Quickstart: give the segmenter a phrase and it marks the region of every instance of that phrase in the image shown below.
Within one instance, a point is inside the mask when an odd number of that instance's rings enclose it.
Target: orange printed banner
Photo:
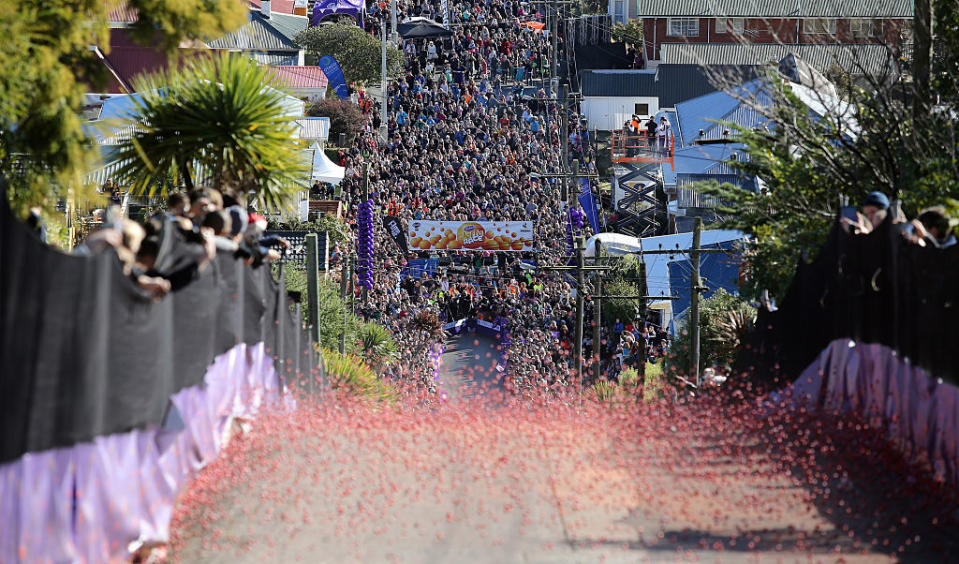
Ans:
[[[533,223],[529,221],[472,222],[468,221],[414,221],[409,222],[408,237],[410,250],[450,250],[467,251],[476,250],[499,251],[532,251]]]

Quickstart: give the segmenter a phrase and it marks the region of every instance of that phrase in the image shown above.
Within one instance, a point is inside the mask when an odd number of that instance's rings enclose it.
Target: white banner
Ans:
[[[531,251],[533,240],[533,225],[532,221],[500,222],[427,221],[413,220],[409,224],[407,241],[411,250],[466,250],[509,251]]]

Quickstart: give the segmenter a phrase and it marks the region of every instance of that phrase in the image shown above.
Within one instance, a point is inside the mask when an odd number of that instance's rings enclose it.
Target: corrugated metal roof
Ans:
[[[767,120],[756,107],[766,107],[772,101],[764,88],[764,83],[757,79],[727,92],[720,91],[680,103],[676,108],[678,120],[681,124],[680,134],[683,146],[690,146],[695,139],[721,139],[726,126],[718,122],[729,121],[750,128],[762,125]],[[753,103],[744,103],[743,100],[749,100]],[[701,137],[700,130],[704,133]]]
[[[681,102],[717,91],[716,83],[718,79],[721,84],[738,83],[744,83],[757,77],[757,69],[753,66],[715,65],[711,66],[707,69],[697,64],[671,64],[661,63],[657,68],[657,79],[656,83],[660,107],[672,107]]]
[[[729,183],[743,188],[754,189],[754,183],[751,177],[745,177],[741,175],[733,174],[707,173],[676,173],[677,204],[678,208],[716,208],[723,204],[722,200],[716,196],[704,194],[692,186],[697,182],[714,181],[720,184]]]
[[[583,96],[606,96],[615,97],[638,96],[655,96],[655,71],[639,70],[589,70],[582,73],[580,78],[581,82],[581,91]]]
[[[779,61],[788,54],[792,53],[804,60],[821,72],[826,73],[832,66],[837,66],[853,74],[863,74],[880,75],[888,71],[894,60],[892,52],[888,46],[881,44],[801,44],[795,45],[756,43],[662,43],[661,48],[661,62],[670,64],[719,65],[759,65]]]
[[[320,67],[316,66],[278,66],[272,68],[271,71],[279,84],[288,88],[325,88],[328,83],[327,78]]]
[[[913,17],[913,6],[911,0],[711,0],[637,0],[639,17],[652,16],[662,17],[675,16],[698,16],[709,17],[722,16],[755,17],[828,17],[909,18]]]
[[[327,141],[329,136],[330,118],[326,117],[309,117],[296,120],[296,123],[300,126],[299,137],[304,140],[316,140]]]
[[[257,10],[250,10],[250,21],[239,29],[207,43],[213,49],[253,50],[268,51],[299,50],[292,39],[308,26],[309,20],[305,17],[274,13],[270,18],[266,18]]]

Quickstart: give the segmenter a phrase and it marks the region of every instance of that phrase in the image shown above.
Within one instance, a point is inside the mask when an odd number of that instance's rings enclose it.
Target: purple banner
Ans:
[[[180,430],[149,429],[98,437],[94,441],[67,448],[25,454],[17,461],[0,466],[0,562],[103,562],[129,558],[128,544],[134,540],[165,542],[169,536],[169,525],[177,493],[198,471],[214,459],[222,449],[233,417],[252,418],[262,407],[295,409],[291,394],[279,394],[277,375],[262,343],[252,347],[242,344],[217,357],[206,373],[203,385],[183,389],[171,399],[184,426]]]

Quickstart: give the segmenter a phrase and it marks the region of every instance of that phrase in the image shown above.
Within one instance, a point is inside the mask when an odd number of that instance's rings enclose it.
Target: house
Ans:
[[[661,64],[693,64],[706,66],[725,65],[759,65],[779,61],[788,54],[798,56],[822,73],[839,68],[853,75],[882,76],[895,70],[899,56],[889,45],[875,43],[861,44],[798,44],[748,43],[663,43],[660,48]]]
[[[639,238],[613,233],[602,233],[592,236],[586,243],[586,255],[591,256],[597,240],[601,241],[604,249],[614,256],[642,250],[653,251],[677,249],[676,254],[652,253],[643,256],[646,277],[647,307],[654,323],[666,328],[685,317],[690,305],[690,290],[691,262],[690,255],[683,251],[692,247],[693,234],[688,232],[669,235]],[[704,253],[700,257],[701,280],[705,287],[702,294],[704,298],[721,288],[732,294],[737,294],[740,274],[741,250],[745,235],[738,230],[707,229],[702,231],[700,243],[702,249],[725,250],[729,252]]]
[[[868,2],[857,0],[758,0],[746,2],[739,0],[610,0],[608,11],[615,23],[637,18],[642,18],[645,58],[649,61],[662,61],[662,45],[669,43],[701,43],[705,44],[752,43],[805,45],[822,43],[841,44],[886,44],[897,50],[910,39],[913,8],[911,0],[875,0]]]
[[[239,29],[224,36],[207,42],[208,48],[246,53],[261,63],[277,66],[303,66],[305,52],[295,42],[295,37],[309,26],[309,19],[305,16],[282,13],[272,9],[273,2],[267,0],[259,2],[260,8],[250,8],[249,21]]]
[[[696,64],[662,64],[651,70],[583,70],[579,76],[582,98],[581,109],[590,129],[604,131],[619,129],[634,114],[641,116],[655,115],[666,109],[673,108],[680,102],[717,91],[716,77],[736,76],[738,80],[749,80],[756,77],[756,67],[716,66],[708,70]]]
[[[271,71],[274,86],[282,87],[294,96],[310,100],[325,98],[328,82],[327,78],[319,66],[272,66]]]
[[[581,111],[588,121],[589,128],[596,130],[609,131],[622,128],[624,123],[634,115],[645,116],[654,115],[659,112],[659,99],[656,93],[656,71],[638,70],[588,70],[580,74],[580,85],[582,96]]]

